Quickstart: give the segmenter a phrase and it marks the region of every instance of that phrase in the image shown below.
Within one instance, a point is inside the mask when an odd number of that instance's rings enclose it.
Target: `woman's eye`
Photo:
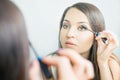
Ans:
[[[65,29],[68,29],[69,27],[69,26],[65,24],[64,23],[62,27]]]
[[[82,25],[78,27],[78,30],[83,31],[83,30],[87,30],[87,27],[86,27]]]

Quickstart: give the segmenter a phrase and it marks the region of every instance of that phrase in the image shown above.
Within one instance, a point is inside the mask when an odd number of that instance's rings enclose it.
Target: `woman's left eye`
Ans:
[[[80,31],[87,30],[87,27],[86,27],[82,25],[78,27],[79,32]]]

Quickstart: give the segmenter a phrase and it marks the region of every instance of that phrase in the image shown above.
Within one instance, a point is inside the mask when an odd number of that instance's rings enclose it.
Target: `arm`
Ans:
[[[114,67],[114,66],[118,66],[118,64],[116,64],[116,63],[112,58],[111,60],[111,56],[114,54],[112,54],[115,48],[117,47],[118,43],[118,42],[114,35],[109,32],[105,31],[103,31],[103,33],[102,31],[98,37],[96,37],[96,39],[98,43],[97,59],[98,65],[99,67],[101,80],[116,80],[116,78],[114,76],[115,72],[112,70],[119,69]],[[102,38],[105,37],[107,38],[107,41],[104,43],[103,44]],[[118,71],[119,73],[119,70]]]
[[[100,69],[99,67],[100,70],[101,80],[120,80],[120,66],[119,61],[117,57],[113,57],[115,58],[111,57],[111,56],[115,56],[113,55],[111,55],[110,58],[108,62],[108,63],[105,64],[104,62],[105,65],[100,65],[100,62],[99,65]],[[102,63],[101,62],[101,64],[102,64]]]
[[[113,80],[120,80],[120,64],[118,58],[116,56],[112,55],[110,60],[109,63],[110,69],[112,74]]]

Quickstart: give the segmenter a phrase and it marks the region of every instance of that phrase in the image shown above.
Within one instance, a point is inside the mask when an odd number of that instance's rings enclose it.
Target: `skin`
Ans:
[[[58,76],[57,80],[91,80],[94,76],[93,66],[92,63],[81,56],[75,51],[71,49],[61,49],[56,53],[60,56],[47,56],[42,59],[42,60],[45,64],[50,65],[56,66],[56,67],[58,71]],[[40,74],[41,70],[39,64],[40,63],[36,60],[34,60],[31,65],[30,67],[29,74],[30,78],[29,76],[29,80],[45,80],[47,79],[42,79],[41,72]],[[50,80],[54,80],[52,77]]]
[[[89,22],[86,16],[87,15],[84,15],[81,11],[76,9],[77,8],[73,8],[69,9],[65,16],[62,27],[60,33],[60,41],[63,48],[67,48],[75,50],[79,54],[86,58],[88,58],[89,52],[91,47],[93,43],[93,38],[94,38],[93,33],[89,31],[84,29],[80,29],[81,25],[83,25],[88,28],[86,29],[92,30],[90,24],[89,26]],[[116,38],[113,34],[110,34],[112,33],[107,31],[103,31],[99,33],[101,34],[95,38],[96,39],[98,43],[97,58],[98,65],[100,70],[100,74],[101,80],[120,80],[119,73],[120,75],[120,66],[118,61],[117,63],[118,58],[113,55],[113,53],[118,44],[118,42]],[[102,40],[103,37],[106,37],[107,39],[107,40],[104,44]]]
[[[94,77],[94,73],[93,66],[91,62],[82,57],[83,56],[87,58],[89,53],[89,50],[92,45],[93,41],[93,33],[84,29],[80,30],[81,25],[87,26],[86,27],[91,30],[91,26],[90,28],[89,23],[87,17],[81,12],[74,8],[69,10],[67,15],[66,15],[64,23],[68,25],[70,25],[70,30],[69,28],[67,29],[62,28],[61,33],[61,38],[62,46],[66,49],[60,49],[58,52],[58,54],[59,56],[52,57],[48,56],[44,57],[42,60],[45,64],[55,66],[57,68],[58,74],[58,79],[56,80],[89,80],[93,78]],[[29,75],[30,76],[30,80],[42,80],[40,76],[37,74],[40,74],[41,69],[38,67],[39,65],[38,61],[33,61],[33,63],[30,68]],[[74,44],[74,45],[67,44],[66,46],[65,42],[70,42]],[[80,56],[78,53],[78,51],[81,54]],[[83,45],[87,43],[89,45]],[[51,80],[53,80],[52,78]],[[79,17],[81,18],[78,18]]]
[[[40,74],[41,76],[40,71],[41,71],[39,63],[37,60],[35,60],[31,63],[29,71],[29,80],[42,80]]]
[[[93,39],[94,37],[93,33],[81,27],[83,26],[88,27],[86,28],[92,31],[91,27],[87,18],[83,13],[75,8],[70,8],[72,9],[69,9],[64,19],[62,29],[61,27],[60,35],[60,39],[63,49],[58,51],[58,55],[60,55],[56,57],[56,56],[53,57],[47,56],[41,60],[48,65],[51,65],[56,66],[56,67],[58,71],[58,80],[89,80],[93,78],[94,76],[92,63],[82,57],[88,58],[89,52],[91,47],[93,43]],[[96,39],[98,43],[97,58],[98,65],[100,70],[100,74],[101,80],[120,80],[120,77],[118,77],[120,73],[120,66],[117,61],[117,56],[116,58],[113,54],[114,49],[117,47],[118,43],[117,39],[111,33],[107,31],[100,32],[100,35],[95,38]],[[31,75],[32,77],[33,73],[39,73],[38,71],[40,70],[39,67],[35,68],[34,67],[40,64],[37,63],[37,65],[33,64],[35,65],[31,68],[36,69],[31,71]],[[102,37],[106,37],[107,39],[106,43],[103,43],[102,38]],[[38,79],[41,80],[38,75],[34,75],[33,77],[38,76]],[[33,80],[35,79],[30,79]]]
[[[98,40],[98,47],[99,45],[97,54],[98,60],[97,58],[99,68],[100,70],[101,80],[120,80],[120,75],[119,77],[120,72],[120,68],[119,61],[115,55],[113,55],[114,49],[118,46],[118,42],[115,36],[109,32],[107,31],[103,31],[103,32],[99,34],[102,34],[97,37],[96,38],[97,42]],[[105,43],[103,43],[101,39],[102,37],[105,37],[109,40]]]
[[[60,36],[60,41],[63,48],[68,48],[72,49],[76,51],[80,54],[86,58],[88,58],[89,52],[91,47],[93,43],[93,37],[94,37],[93,33],[85,29],[81,29],[81,26],[85,26],[87,29],[92,30],[86,15],[77,9],[75,8],[70,8],[72,9],[68,10],[68,12],[67,12],[63,22],[63,25],[61,29]]]
[[[60,56],[56,56],[54,57],[48,56],[44,58],[43,59],[42,61],[47,64],[50,65],[56,66],[56,67],[58,71],[58,79],[56,80],[89,80],[93,78],[94,76],[94,72],[93,68],[92,63],[87,60],[81,56],[75,51],[71,49],[61,49],[58,51],[58,55]]]

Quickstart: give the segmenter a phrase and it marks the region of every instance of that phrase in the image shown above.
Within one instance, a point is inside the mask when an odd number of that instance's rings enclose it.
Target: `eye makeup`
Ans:
[[[48,66],[41,61],[41,59],[34,48],[30,41],[29,40],[29,45],[33,51],[34,54],[39,62],[41,69],[43,72],[46,78],[48,79],[52,78],[52,75],[48,69]]]
[[[101,33],[97,32],[91,30],[84,26],[80,26],[83,28],[91,32],[96,36],[99,36],[100,34]],[[105,36],[104,38],[102,38],[103,43],[106,43],[107,39]]]

